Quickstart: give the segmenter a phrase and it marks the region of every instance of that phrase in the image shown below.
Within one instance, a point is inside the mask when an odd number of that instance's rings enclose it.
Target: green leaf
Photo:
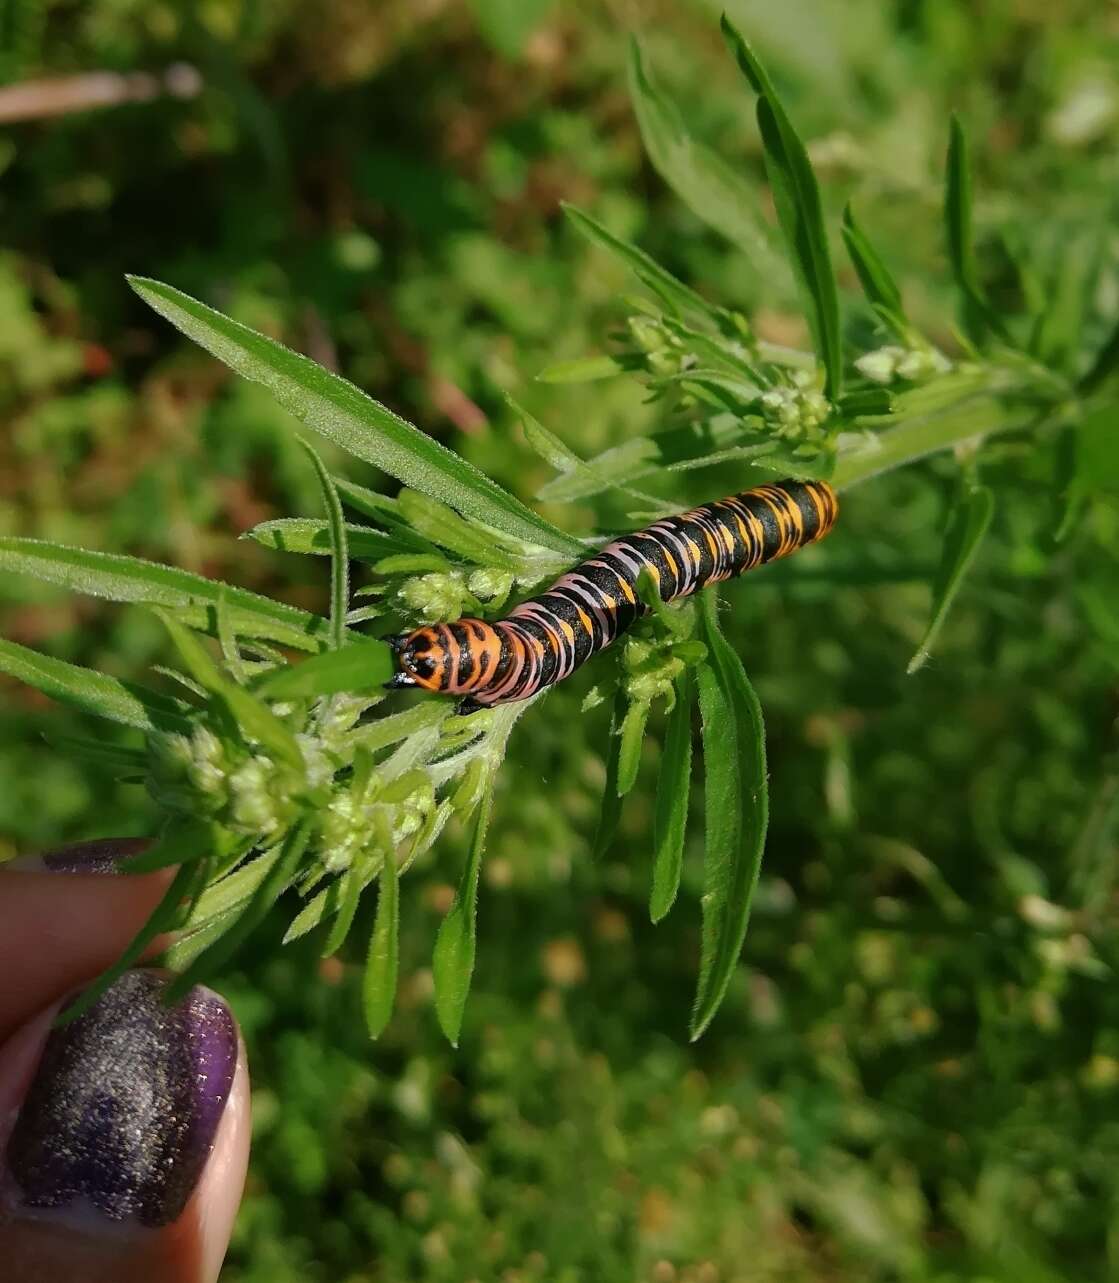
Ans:
[[[628,368],[625,361],[606,353],[552,363],[535,375],[538,382],[559,384],[591,382],[614,377],[624,372]]]
[[[253,540],[264,546],[277,551],[326,556],[331,555],[331,536],[329,523],[323,520],[310,518],[282,518],[260,523],[240,537]],[[347,523],[345,528],[350,555],[356,559],[374,562],[388,556],[402,554],[418,554],[429,546],[422,540],[411,541],[365,526]]]
[[[675,680],[675,702],[668,716],[655,797],[654,826],[654,863],[650,903],[650,918],[655,923],[665,918],[676,898],[682,873],[686,822],[690,791],[692,752],[692,730],[691,717],[694,691],[690,670],[686,669]]]
[[[718,629],[716,594],[710,590],[701,595],[701,625],[709,659],[697,667],[702,728],[705,781],[705,836],[703,922],[700,973],[690,1032],[693,1041],[703,1033],[724,997],[741,951],[761,864],[768,819],[768,802],[764,726],[760,705],[739,660]]]
[[[192,817],[187,817],[167,824],[156,841],[145,850],[117,864],[118,872],[139,875],[186,863],[214,852],[216,848],[215,838],[220,838],[220,832],[211,823]]]
[[[973,343],[982,344],[991,332],[1005,341],[1007,337],[1005,327],[989,305],[979,280],[973,243],[971,170],[967,137],[959,118],[953,113],[950,119],[950,131],[947,158],[944,214],[950,262],[957,287],[961,295],[961,321],[965,334]]]
[[[856,220],[852,206],[849,201],[845,208],[842,231],[845,244],[867,299],[890,326],[898,338],[905,340],[909,335],[901,293],[891,273]]]
[[[330,957],[341,949],[350,931],[366,880],[362,869],[358,867],[359,862],[355,862],[332,884],[337,890],[338,912],[322,952],[322,957]]]
[[[349,599],[349,552],[346,526],[338,492],[318,453],[305,441],[300,442],[309,457],[319,480],[327,515],[330,543],[331,575],[330,644],[337,651],[344,645],[346,634],[346,616]]]
[[[385,849],[385,856],[380,878],[380,891],[375,922],[363,979],[363,1002],[366,1022],[370,1037],[374,1039],[380,1036],[390,1020],[394,1004],[397,984],[399,946],[398,937],[398,875],[395,853],[390,843]]]
[[[91,714],[147,731],[157,730],[185,732],[190,731],[190,723],[177,702],[162,695],[56,658],[43,655],[10,641],[0,639],[0,671],[38,690],[52,698],[75,706]]]
[[[119,602],[139,603],[172,611],[184,624],[217,635],[216,611],[219,597],[224,596],[233,630],[238,635],[269,639],[301,650],[316,650],[328,631],[327,620],[251,592],[170,567],[122,555],[94,552],[41,541],[0,535],[0,570],[23,574],[79,592]]]
[[[228,916],[227,924],[220,936],[177,977],[168,985],[167,1002],[172,1004],[183,996],[195,985],[213,976],[232,958],[248,937],[262,922],[272,907],[296,877],[310,837],[310,822],[305,820],[292,827],[279,844],[279,854],[267,867],[267,871],[250,897],[233,908]]]
[[[227,919],[242,904],[253,896],[283,852],[283,845],[277,845],[239,864],[237,868],[206,887],[195,903],[182,931],[192,934],[214,919]],[[176,947],[173,943],[168,952],[168,964],[178,970],[183,965],[176,955]]]
[[[748,43],[724,14],[721,27],[739,66],[759,98],[757,116],[765,152],[766,166],[778,215],[805,297],[816,350],[825,371],[825,394],[834,401],[842,391],[843,365],[838,297],[817,182],[806,150],[790,121],[760,61]]]
[[[629,88],[642,139],[654,168],[695,215],[746,252],[760,279],[788,281],[788,264],[777,249],[770,226],[764,216],[758,190],[710,148],[691,134],[678,108],[650,80],[645,70],[640,44],[631,39],[629,63]]]
[[[391,648],[386,642],[374,639],[348,643],[340,650],[325,652],[295,664],[272,670],[256,681],[254,688],[256,693],[270,700],[285,700],[295,698],[309,698],[341,692],[355,692],[379,690],[396,672],[396,664]]]
[[[621,748],[620,734],[627,710],[627,699],[623,686],[619,684],[614,699],[607,742],[606,773],[604,791],[598,822],[592,845],[592,858],[597,861],[606,854],[613,842],[621,810],[621,796],[619,792],[619,760]]]
[[[582,467],[568,471],[546,483],[538,492],[538,497],[551,501],[575,501],[646,476],[653,476],[663,469],[679,462],[706,457],[741,441],[744,427],[732,414],[719,414],[703,422],[685,424],[656,434],[635,437],[588,460]]]
[[[115,771],[135,775],[143,774],[147,768],[148,757],[142,750],[100,739],[94,739],[51,732],[44,735],[44,739],[52,749],[65,756],[80,757]]]
[[[161,611],[157,611],[187,667],[196,681],[227,707],[234,720],[246,736],[258,742],[278,759],[301,771],[305,768],[302,754],[293,734],[269,708],[250,692],[238,686],[223,674],[196,636],[175,619]]]
[[[89,1010],[123,973],[140,960],[147,948],[159,934],[177,927],[183,904],[199,886],[205,874],[206,860],[198,860],[182,865],[158,905],[144,925],[125,949],[119,959],[103,973],[71,1003],[61,1010],[56,1021],[56,1028],[68,1025]]]
[[[1077,389],[1084,395],[1091,394],[1111,378],[1119,367],[1119,322],[1117,322],[1100,348],[1091,366],[1081,379]]]
[[[633,271],[640,281],[659,298],[670,311],[676,314],[692,315],[717,323],[722,311],[705,300],[693,290],[678,280],[642,250],[611,233],[595,219],[570,204],[563,203],[564,212],[575,227],[585,238],[614,255]]]
[[[452,905],[439,929],[433,955],[434,1000],[440,1027],[452,1046],[457,1047],[465,1005],[471,982],[475,959],[477,896],[483,850],[492,808],[492,783],[485,786],[476,816],[466,865]]]
[[[934,585],[932,616],[920,645],[907,667],[907,674],[913,674],[925,664],[965,576],[973,562],[983,537],[989,527],[994,511],[993,493],[986,486],[974,486],[967,491],[951,516],[943,547],[941,562]]]
[[[619,797],[623,797],[630,792],[635,784],[640,764],[641,751],[649,712],[649,704],[643,701],[637,701],[630,704],[623,719],[619,740],[617,772],[617,789]]]
[[[399,508],[411,526],[433,543],[479,565],[489,565],[511,570],[521,569],[525,560],[497,542],[492,536],[461,518],[448,506],[421,493],[405,489],[398,496]]]
[[[578,545],[475,468],[345,380],[313,362],[169,286],[150,279],[129,276],[129,283],[154,310],[241,376],[264,385],[284,408],[320,435],[413,488],[422,491],[514,537],[566,555],[578,554]]]

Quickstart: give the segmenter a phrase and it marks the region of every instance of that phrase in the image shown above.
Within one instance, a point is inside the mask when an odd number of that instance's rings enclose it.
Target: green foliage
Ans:
[[[729,5],[817,172],[823,228],[843,234],[843,397],[825,399],[782,264],[741,249],[751,227],[770,228],[766,148],[744,122],[742,80],[690,3],[658,7],[630,58],[632,117],[619,106],[627,50],[614,13],[484,5],[503,34],[451,6],[430,14],[393,0],[355,20],[348,4],[189,12],[176,0],[153,15],[100,1],[28,26],[18,75],[195,63],[207,92],[9,129],[0,150],[10,214],[0,277],[0,636],[0,667],[19,676],[0,700],[0,854],[105,832],[164,833],[150,860],[208,847],[165,925],[182,924],[168,963],[201,969],[231,995],[252,1053],[254,1173],[226,1272],[233,1283],[464,1277],[648,1279],[1076,1280],[1115,1273],[1114,1000],[1116,744],[1110,711],[1117,650],[1114,183],[1115,59],[1099,7],[1063,0],[1050,7],[793,3]],[[694,1046],[675,1038],[697,977],[705,827],[668,796],[688,734],[679,691],[704,660],[669,609],[528,712],[497,773],[511,722],[475,732],[436,701],[381,700],[389,634],[437,612],[496,613],[602,536],[776,474],[828,475],[843,489],[841,525],[826,543],[728,587],[721,625],[758,689],[769,731],[770,838],[724,1014]],[[330,527],[290,418],[261,385],[226,376],[121,290],[123,270],[161,276],[368,390],[523,503],[578,539],[539,549],[462,510],[441,482],[424,497],[463,523],[430,540],[404,517],[396,491],[327,440],[321,451],[345,507],[353,586],[345,647],[331,652]],[[288,890],[274,898],[293,826],[253,849],[234,813],[288,819],[246,764],[264,751],[199,683],[167,667],[164,631],[149,605],[198,633],[225,677],[341,762],[301,816],[337,801],[331,838],[353,858],[320,880],[323,831],[313,825]],[[401,900],[395,1012],[374,1049],[357,1019],[385,842],[359,843],[382,804],[366,792],[374,779],[408,797],[423,840],[398,843]],[[494,811],[476,887],[483,919],[454,1055],[441,1032],[454,986],[433,975],[432,942],[472,863],[473,815],[488,784]],[[978,470],[996,508],[918,681],[904,678],[960,545],[940,532]],[[618,798],[618,753],[591,687],[646,736],[623,807]],[[167,751],[175,733],[191,739],[188,772],[217,783],[204,818],[166,803],[201,800]],[[954,143],[950,201],[942,200],[949,107],[966,123],[973,156]],[[650,928],[649,874],[665,899],[679,874],[677,910]],[[236,958],[206,953],[256,918]],[[610,844],[589,856],[602,796]],[[590,224],[554,216],[560,200],[589,210]],[[48,712],[28,685],[77,702]],[[955,335],[955,311],[982,329]]]

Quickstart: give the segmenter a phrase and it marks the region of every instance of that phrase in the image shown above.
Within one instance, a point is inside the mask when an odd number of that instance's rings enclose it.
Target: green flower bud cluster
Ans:
[[[426,772],[415,770],[388,784],[377,770],[356,770],[347,786],[336,794],[322,814],[319,843],[322,866],[332,874],[347,869],[356,861],[368,857],[378,857],[375,868],[383,858],[386,839],[395,847],[418,832],[432,814],[436,805],[434,787]]]
[[[155,800],[168,808],[191,815],[211,817],[233,831],[268,838],[286,830],[296,816],[300,799],[308,789],[308,769],[300,770],[216,735],[210,727],[200,723],[188,734],[155,733],[149,737],[149,774],[146,787]]]
[[[640,352],[644,354],[646,367],[650,373],[662,377],[680,373],[692,359],[683,349],[684,345],[679,337],[671,333],[664,324],[647,316],[636,315],[628,318],[627,325],[632,340]]]
[[[831,413],[831,406],[811,375],[803,371],[795,371],[792,377],[792,383],[771,388],[761,395],[760,402],[763,417],[767,425],[776,435],[785,439],[800,441],[819,441],[825,436],[823,429]]]
[[[685,667],[685,659],[676,653],[678,648],[669,643],[630,638],[626,643],[623,654],[624,686],[630,702],[648,705],[656,698],[665,697],[671,709],[676,699],[673,683]]]
[[[887,386],[899,380],[919,384],[951,370],[951,362],[941,352],[930,346],[906,347],[895,345],[887,345],[866,354],[855,361],[856,368],[869,381]]]
[[[435,572],[408,578],[399,587],[397,595],[404,608],[422,623],[433,623],[456,619],[463,614],[471,597],[465,575],[459,569],[445,572]]]

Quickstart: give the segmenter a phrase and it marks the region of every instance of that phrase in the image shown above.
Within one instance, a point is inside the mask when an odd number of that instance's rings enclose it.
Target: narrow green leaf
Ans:
[[[615,377],[628,369],[625,361],[607,354],[599,354],[564,361],[554,362],[543,369],[535,376],[537,381],[557,384],[580,383],[595,381]]]
[[[312,518],[280,518],[258,524],[242,536],[276,551],[323,556],[331,555],[330,527],[328,521]],[[362,525],[346,523],[346,534],[350,555],[357,560],[376,561],[391,555],[417,553],[429,546],[419,539],[411,541]]]
[[[897,337],[906,339],[908,331],[901,292],[891,273],[856,220],[852,206],[849,201],[845,208],[842,231],[845,244],[867,299],[878,310],[878,314],[889,323]]]
[[[650,918],[655,923],[665,918],[676,898],[682,873],[686,822],[690,792],[692,752],[692,728],[691,719],[694,691],[690,670],[686,668],[675,680],[675,703],[668,716],[656,791],[654,819],[654,862],[650,902]]]
[[[619,792],[619,759],[621,748],[620,734],[627,708],[627,700],[623,686],[619,684],[614,699],[606,749],[606,775],[602,802],[592,846],[592,859],[599,860],[606,854],[612,845],[621,811],[621,796]]]
[[[653,84],[645,70],[641,48],[635,39],[630,41],[629,90],[644,146],[655,169],[694,214],[748,254],[756,274],[768,282],[789,282],[788,264],[774,243],[774,236],[764,216],[758,190],[709,147],[691,134],[678,108]]]
[[[227,916],[240,905],[251,898],[283,853],[283,845],[277,845],[241,863],[232,871],[206,887],[194,905],[183,929],[188,932],[194,932],[212,919]],[[178,970],[181,964],[171,963]]]
[[[943,547],[941,562],[933,589],[933,605],[931,618],[921,643],[907,667],[907,674],[913,674],[925,664],[966,574],[970,568],[993,516],[994,496],[986,486],[974,486],[967,491],[951,516]]]
[[[345,622],[349,599],[349,552],[346,526],[338,492],[318,453],[304,440],[301,444],[307,453],[317,474],[327,515],[330,543],[331,567],[331,587],[330,638],[332,649],[339,650],[345,642],[346,628]]]
[[[1119,322],[1117,322],[1100,348],[1091,366],[1081,379],[1077,389],[1086,396],[1094,392],[1114,375],[1119,366]]]
[[[588,460],[583,467],[567,471],[545,484],[538,492],[538,497],[551,501],[575,501],[646,476],[654,476],[662,469],[683,461],[702,458],[739,443],[744,435],[743,425],[733,414],[717,414],[702,422],[685,424],[656,434],[635,437]]]
[[[717,323],[721,314],[720,309],[709,303],[663,268],[645,252],[610,232],[594,218],[571,205],[563,203],[564,212],[575,227],[585,238],[614,255],[633,271],[640,281],[658,297],[670,311],[679,314],[689,314]]]
[[[376,917],[363,979],[363,1000],[366,1022],[370,1037],[376,1039],[383,1032],[391,1017],[396,995],[399,950],[398,931],[398,874],[395,852],[390,844],[386,849],[379,882],[380,888]]]
[[[492,536],[461,518],[447,505],[416,491],[404,490],[398,497],[399,508],[413,528],[439,547],[445,548],[474,563],[516,570],[522,567],[524,559],[497,542]]]
[[[300,771],[304,765],[302,754],[293,734],[275,714],[257,697],[234,683],[222,673],[196,636],[175,619],[161,611],[157,611],[182,658],[195,680],[225,705],[244,734],[258,742],[276,757]]]
[[[318,650],[317,640],[327,636],[327,620],[256,594],[180,570],[126,556],[94,552],[41,541],[0,535],[0,570],[23,574],[85,594],[119,602],[137,603],[169,610],[188,626],[216,634],[216,611],[219,595],[224,595],[233,631],[238,635],[269,639],[301,650]]]
[[[205,874],[205,860],[199,860],[182,865],[155,910],[115,963],[105,971],[71,1003],[61,1010],[56,1021],[56,1028],[68,1025],[89,1010],[123,973],[136,963],[157,936],[177,926],[183,904],[200,884],[200,880]]]
[[[825,394],[834,401],[842,391],[843,362],[838,297],[817,181],[805,148],[790,121],[758,57],[724,13],[721,27],[739,66],[759,98],[756,114],[765,150],[766,168],[779,218],[805,298],[816,350],[825,371]]]
[[[484,843],[492,809],[492,782],[484,788],[475,820],[467,861],[454,901],[439,929],[433,955],[434,1000],[440,1027],[452,1046],[457,1047],[475,960],[477,896]]]
[[[961,296],[961,324],[966,335],[974,344],[982,344],[991,332],[1005,341],[1008,335],[1000,319],[989,305],[979,280],[974,248],[972,218],[972,186],[969,147],[965,131],[958,117],[953,113],[950,119],[949,145],[947,154],[944,214],[949,255],[956,284]]]
[[[237,684],[243,684],[246,677],[246,669],[238,647],[224,593],[219,593],[216,611],[216,631],[225,666]]]
[[[895,405],[894,398],[889,389],[869,387],[844,394],[837,404],[837,411],[846,418],[867,417],[882,417],[892,413]]]
[[[697,667],[702,728],[705,781],[705,838],[703,920],[700,974],[690,1031],[693,1041],[703,1033],[724,997],[741,951],[761,864],[768,819],[768,802],[764,726],[760,705],[739,660],[718,629],[716,594],[710,590],[701,595],[701,625],[709,659]]]
[[[593,494],[597,488],[606,489],[615,488],[616,483],[609,478],[599,479],[593,468],[528,411],[510,396],[506,395],[507,404],[520,421],[526,442],[544,461],[564,475],[571,473],[584,477]],[[646,502],[658,503],[656,497],[630,487],[616,486],[630,496]]]
[[[176,701],[142,687],[35,652],[16,643],[0,639],[0,671],[55,699],[75,706],[91,714],[144,730],[189,731],[191,725]]]
[[[168,1004],[177,1001],[195,985],[215,975],[236,953],[248,937],[260,924],[297,875],[310,836],[310,823],[305,820],[294,825],[279,844],[279,854],[267,867],[267,871],[249,898],[232,907],[224,932],[178,976],[169,985],[167,993]]]
[[[630,704],[623,719],[619,741],[617,776],[617,789],[620,798],[629,793],[636,782],[649,710],[649,704],[643,701],[637,701]]]
[[[356,692],[379,690],[397,670],[391,647],[385,642],[373,638],[347,644],[340,650],[328,651],[295,664],[271,670],[255,683],[254,689],[257,694],[271,700],[311,697],[341,692]]]
[[[356,861],[332,884],[338,886],[339,909],[322,952],[322,957],[330,957],[341,949],[350,931],[365,883],[362,870]]]
[[[147,756],[142,750],[104,740],[97,740],[51,732],[43,736],[48,745],[62,755],[81,758],[119,772],[131,774],[142,774],[147,768]]]
[[[145,850],[127,859],[118,862],[118,871],[125,874],[143,874],[186,863],[214,853],[216,832],[214,826],[207,822],[193,817],[188,817],[167,824],[155,842]]]
[[[517,538],[569,555],[579,551],[575,541],[549,524],[474,467],[339,376],[181,292],[157,281],[130,275],[130,285],[158,313],[241,376],[264,385],[284,408],[320,435],[399,480]]]

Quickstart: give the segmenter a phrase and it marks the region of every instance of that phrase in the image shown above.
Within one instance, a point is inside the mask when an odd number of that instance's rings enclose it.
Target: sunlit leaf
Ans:
[[[703,1033],[723,999],[738,960],[761,865],[768,819],[768,802],[764,727],[760,705],[738,658],[718,629],[716,593],[709,590],[701,595],[702,637],[708,648],[708,660],[697,667],[702,728],[705,787],[705,836],[703,921],[700,973],[690,1030],[693,1041]]]
[[[757,117],[765,152],[766,166],[779,218],[806,299],[808,316],[817,352],[826,374],[825,393],[831,400],[838,397],[842,389],[843,365],[838,297],[817,181],[805,148],[790,121],[757,55],[724,13],[722,20],[723,32],[741,70],[758,96]]]
[[[641,47],[631,40],[629,66],[630,94],[645,148],[655,168],[676,193],[698,217],[746,252],[754,272],[771,286],[790,283],[788,264],[775,242],[774,234],[764,215],[760,191],[692,133],[676,105],[661,92],[646,73]]]
[[[88,713],[144,730],[189,731],[190,724],[178,702],[157,693],[31,650],[16,643],[0,639],[0,671],[38,690],[52,698],[75,706]]]
[[[294,735],[274,713],[258,698],[226,677],[220,670],[197,637],[175,619],[163,612],[158,612],[185,664],[196,681],[226,706],[243,733],[258,742],[278,759],[299,770],[303,769],[303,758]]]
[[[265,638],[302,650],[318,650],[329,632],[328,620],[251,592],[170,567],[122,555],[95,552],[24,538],[0,535],[0,570],[23,574],[79,592],[119,602],[129,602],[165,608],[190,627],[216,634],[216,610],[219,597],[223,597],[236,635]]]
[[[130,275],[129,283],[154,310],[240,375],[264,385],[284,408],[320,435],[399,480],[513,536],[563,554],[578,553],[578,545],[474,467],[339,376],[181,292],[157,281]]]
[[[391,647],[385,642],[373,638],[347,644],[340,650],[326,652],[291,665],[273,669],[255,683],[253,690],[269,699],[284,700],[293,698],[314,697],[341,692],[378,691],[397,670]]]
[[[671,312],[696,316],[709,321],[717,321],[721,310],[710,304],[689,287],[681,282],[642,250],[612,233],[591,216],[571,205],[563,204],[564,212],[572,223],[587,239],[608,251],[631,269],[642,283],[655,294]]]

